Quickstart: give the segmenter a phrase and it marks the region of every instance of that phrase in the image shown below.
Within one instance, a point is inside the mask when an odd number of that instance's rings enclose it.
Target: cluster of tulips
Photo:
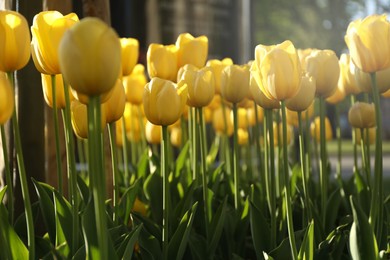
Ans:
[[[350,23],[345,38],[350,54],[342,54],[340,60],[333,51],[313,49],[298,50],[289,40],[273,46],[258,45],[254,52],[254,60],[242,65],[233,64],[232,59],[208,60],[208,40],[206,36],[194,37],[187,33],[180,35],[173,45],[151,44],[148,48],[146,70],[138,61],[139,44],[136,39],[118,37],[115,31],[97,18],[80,19],[74,13],[64,16],[56,11],[41,12],[34,17],[31,34],[26,20],[20,13],[0,10],[0,121],[7,186],[0,191],[0,259],[71,258],[107,259],[112,258],[171,259],[239,258],[276,259],[323,259],[349,257],[356,259],[373,259],[386,258],[390,252],[388,238],[390,206],[383,193],[382,136],[380,94],[390,97],[390,25],[385,15],[374,15]],[[33,179],[39,202],[31,204],[19,133],[17,115],[14,109],[14,72],[26,66],[31,56],[41,76],[45,102],[53,109],[56,144],[58,187],[54,187]],[[350,182],[342,177],[341,135],[338,105],[350,96],[351,107],[348,114],[354,150],[354,173]],[[5,139],[4,125],[11,117],[25,212],[19,219],[14,216],[13,183]],[[335,106],[338,161],[334,180],[327,152],[327,141],[333,139],[332,128],[326,114],[326,102]],[[68,196],[63,191],[58,114],[58,109],[62,111],[67,157]],[[113,194],[107,202],[106,172],[103,134],[107,126],[112,162]],[[298,128],[299,162],[290,160],[288,154],[292,149],[294,128]],[[34,224],[42,218],[47,232],[41,237],[36,234]],[[375,163],[373,172],[370,163],[370,144],[375,140]],[[78,172],[76,166],[76,149],[80,162],[89,166],[86,172]],[[361,166],[358,159],[358,144],[361,150]]]

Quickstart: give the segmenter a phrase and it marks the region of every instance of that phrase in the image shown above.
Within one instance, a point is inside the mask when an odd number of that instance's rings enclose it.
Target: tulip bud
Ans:
[[[170,138],[171,144],[175,147],[179,148],[181,146],[182,138],[182,131],[180,127],[174,127],[171,129]]]
[[[316,141],[319,143],[320,141],[320,117],[316,117],[312,123],[311,122],[310,129],[311,135],[314,139]],[[328,118],[326,116],[325,119],[325,140],[328,141],[332,140],[333,138],[333,136],[331,124]]]
[[[361,102],[356,102],[349,110],[348,115],[348,119],[352,127],[357,128],[370,128],[375,126],[376,125],[375,114],[375,109],[374,104],[370,103],[372,104]]]
[[[248,124],[251,126],[254,126],[256,123],[256,117],[255,108],[257,111],[257,123],[262,123],[264,119],[264,112],[262,108],[260,106],[256,105],[257,106],[252,106],[252,107],[247,109]]]
[[[30,58],[30,35],[27,21],[24,16],[17,12],[12,11],[8,10],[0,10],[0,71],[7,72],[11,72],[19,70],[25,66],[28,62]]]
[[[214,109],[212,125],[213,125],[214,130],[218,133],[216,134],[222,134],[226,133],[229,137],[232,135],[234,130],[233,123],[230,116],[231,110],[230,108],[225,107],[225,110],[221,107],[215,110]],[[225,121],[226,118],[226,123]]]
[[[346,30],[345,41],[349,49],[352,60],[357,67],[363,71],[369,73],[383,70],[390,67],[390,24],[387,20],[386,15],[370,15],[363,19],[359,19],[351,22]]]
[[[357,86],[356,78],[354,73],[354,69],[355,65],[351,62],[350,55],[348,54],[341,54],[339,62],[340,70],[340,78],[338,84],[339,87],[344,90],[344,91],[346,95],[351,94],[355,95],[361,93],[361,89]]]
[[[343,88],[337,87],[334,93],[326,99],[327,102],[331,104],[337,104],[344,100],[345,98],[345,93]]]
[[[376,139],[376,128],[374,127],[370,128],[368,128],[364,130],[363,137],[364,143],[367,143],[367,139],[366,132],[364,131],[368,131],[368,138],[369,144],[374,144]],[[356,142],[359,146],[361,143],[361,131],[356,131]]]
[[[147,80],[145,74],[145,69],[143,65],[141,64],[137,64],[134,68],[132,73],[129,76],[123,77],[123,84],[125,88],[125,90],[127,101],[135,105],[139,105],[142,104],[142,97],[145,85],[147,84]]]
[[[176,84],[168,80],[157,78],[153,78],[145,87],[143,97],[143,102],[145,115],[150,122],[157,125],[162,125],[166,126],[172,124],[179,119],[182,113],[185,103],[186,105],[188,91],[187,86],[182,80],[177,84]]]
[[[71,121],[73,130],[76,135],[80,138],[84,139],[88,138],[88,126],[87,105],[83,104],[76,100],[71,101]],[[104,109],[101,109],[101,127],[102,131],[105,128],[106,124],[106,118]]]
[[[243,108],[238,108],[237,111],[237,116],[238,128],[246,129],[248,127],[247,110]],[[234,120],[233,117],[233,112],[231,112],[230,116],[232,121]]]
[[[52,76],[47,74],[41,74],[41,79],[44,97],[45,100],[47,104],[51,107],[53,107],[52,83]],[[56,102],[57,108],[63,109],[66,105],[64,92],[63,79],[62,74],[56,74],[55,76],[53,75],[55,77],[56,97]],[[70,101],[74,100],[74,98],[72,94],[70,89],[67,87],[69,93]]]
[[[274,99],[269,99],[263,92],[264,87],[260,87],[259,83],[260,84],[263,84],[257,71],[258,71],[256,63],[254,62],[251,67],[250,84],[250,91],[254,100],[256,104],[265,109],[279,109],[280,107],[280,102]]]
[[[178,66],[179,68],[187,64],[191,64],[199,68],[204,66],[207,59],[208,51],[208,39],[206,36],[202,36],[195,38],[189,33],[180,34],[176,42],[176,46],[178,50]]]
[[[123,115],[125,109],[126,99],[124,88],[121,80],[119,79],[118,79],[112,91],[112,95],[111,96],[107,101],[102,104],[105,111],[106,118],[106,122],[109,123],[114,122],[120,119]]]
[[[117,35],[113,29],[109,27],[102,21],[96,18],[88,17],[82,20],[67,31],[65,33],[61,41],[59,48],[59,59],[61,70],[67,82],[79,93],[89,96],[95,96],[100,95],[109,91],[113,88],[121,72],[121,47],[119,39]]]
[[[121,57],[122,71],[122,75],[125,76],[130,75],[133,70],[134,66],[137,64],[139,53],[139,43],[137,39],[129,38],[122,38],[120,39],[121,47]]]
[[[274,143],[274,146],[278,146],[279,144],[279,138],[281,142],[282,145],[283,143],[283,125],[284,124],[280,123],[273,122]],[[291,125],[287,125],[287,145],[289,145],[292,143],[294,134],[293,129],[293,128]],[[278,136],[280,133],[280,139]]]
[[[314,76],[316,84],[316,96],[328,97],[333,94],[333,93],[337,87],[337,85],[340,73],[339,61],[335,53],[331,50],[316,50],[311,53],[306,59],[306,70],[310,76]]]
[[[249,91],[250,75],[249,69],[245,66],[231,65],[224,68],[222,72],[221,79],[221,93],[223,98],[229,102],[234,103],[238,103],[244,99],[248,94]]]
[[[230,58],[226,58],[222,60],[217,60],[215,59],[207,61],[206,66],[211,68],[214,74],[215,82],[215,93],[217,94],[221,94],[221,79],[222,71],[226,66],[233,65],[233,61]]]
[[[13,88],[5,73],[1,72],[0,73],[0,125],[2,125],[6,123],[11,117],[13,113],[14,109],[14,93]]]
[[[175,45],[169,45],[165,46],[160,44],[150,44],[147,53],[147,67],[148,73],[150,78],[158,77],[167,80],[176,81],[177,74],[178,70],[178,62],[177,49]]]
[[[286,117],[287,123],[295,127],[299,127],[298,112],[287,109],[286,110]],[[306,109],[307,110],[301,111],[301,117],[302,121],[309,119],[313,116],[314,112],[314,102],[310,103],[312,104]],[[304,123],[303,121],[302,123]]]
[[[162,129],[160,125],[155,125],[148,121],[147,121],[145,125],[145,136],[148,143],[153,144],[159,144],[161,143],[162,133]]]
[[[289,99],[287,99],[285,103],[287,108],[294,111],[303,111],[307,109],[313,102],[315,95],[316,90],[316,86],[315,79],[312,77],[307,75],[303,75],[301,80],[300,87],[300,88],[297,94],[293,97]]]
[[[248,144],[249,140],[249,135],[247,130],[245,129],[239,128],[237,133],[238,139],[238,141],[237,139],[239,145],[244,145]]]
[[[354,69],[353,73],[354,73],[358,88],[362,91],[364,92],[371,93],[373,88],[370,74],[364,72],[356,67],[354,67]],[[379,92],[379,93],[383,93],[390,89],[390,68],[387,69],[379,71],[376,72],[376,85]]]

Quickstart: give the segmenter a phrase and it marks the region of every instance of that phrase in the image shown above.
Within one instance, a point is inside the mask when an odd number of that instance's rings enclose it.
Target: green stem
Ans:
[[[286,112],[285,101],[281,101],[282,112],[283,142],[283,149],[284,173],[285,193],[286,211],[288,232],[290,243],[290,247],[293,260],[296,260],[298,256],[297,251],[295,239],[294,228],[293,223],[291,194],[289,180],[289,176],[287,146],[287,133]]]
[[[341,180],[342,162],[342,156],[341,137],[340,116],[339,106],[337,103],[335,106],[336,125],[336,130],[337,148],[337,159],[336,176],[337,180]]]
[[[15,143],[17,162],[19,171],[19,175],[23,200],[24,201],[25,215],[27,226],[28,245],[29,253],[29,259],[35,259],[35,235],[33,218],[31,205],[28,187],[24,162],[22,147],[21,141],[18,121],[16,107],[16,101],[15,105],[12,118],[13,129],[14,131]],[[14,73],[10,71],[7,75],[10,81],[15,90],[14,81]]]
[[[58,115],[57,110],[58,112],[57,105],[56,82],[55,75],[51,75],[52,98],[53,114],[54,125],[55,135],[55,139],[56,159],[57,176],[58,180],[58,190],[61,196],[63,193],[63,185],[62,176],[63,178],[62,170],[62,166],[61,153],[59,135],[59,126]]]
[[[354,167],[353,172],[354,172],[358,169],[357,152],[357,147],[356,132],[357,130],[353,128],[352,129],[352,133],[353,151]],[[356,97],[353,95],[351,95],[350,98],[351,106],[354,105],[355,101],[356,101]]]
[[[8,205],[9,219],[11,224],[13,224],[14,216],[14,190],[11,172],[9,162],[8,153],[7,142],[5,132],[4,125],[0,125],[1,131],[1,137],[2,143],[4,164],[5,170],[7,187]]]
[[[323,225],[325,225],[327,198],[327,194],[329,178],[327,168],[328,160],[327,162],[326,145],[325,120],[325,101],[323,97],[319,97],[320,124],[320,168],[321,202],[321,206],[323,221]]]
[[[258,158],[259,166],[258,164],[258,169],[263,169],[264,168],[262,158],[262,154],[260,142],[260,130],[259,126],[258,115],[257,104],[254,102],[255,119],[254,134],[256,149],[256,156],[254,157]],[[260,174],[259,175],[260,178],[260,182],[262,185],[265,181],[264,171],[260,170],[259,170]]]
[[[128,149],[126,125],[125,117],[123,115],[122,120],[122,134],[123,152],[123,157],[124,181],[125,179],[124,184],[127,187],[129,184],[129,178],[128,159]]]
[[[108,237],[106,217],[105,206],[105,180],[104,167],[101,167],[103,159],[102,157],[101,118],[101,113],[100,96],[89,96],[88,113],[88,129],[89,161],[89,171],[91,183],[90,183],[93,194],[94,204],[95,209],[96,227],[98,238],[98,242],[101,259],[108,259]]]
[[[147,143],[145,135],[145,128],[143,127],[144,125],[142,113],[141,109],[141,105],[139,105],[137,106],[138,110],[138,118],[140,127],[141,137],[141,150],[144,151],[147,146]]]
[[[239,210],[240,207],[239,202],[239,184],[238,167],[239,169],[238,160],[238,133],[237,135],[238,129],[238,123],[237,108],[237,104],[233,102],[233,124],[234,128],[233,137],[233,166],[234,186],[234,198],[235,210]]]
[[[84,151],[83,146],[83,140],[79,138],[76,138],[76,142],[77,150],[79,158],[79,162],[81,166],[87,165],[86,164],[86,160]],[[83,177],[85,174],[84,167],[81,167],[80,172],[80,173]]]
[[[280,121],[280,115],[279,110],[276,114],[276,126],[277,124],[276,131],[278,132],[276,132],[278,144],[278,174],[276,174],[276,183],[278,183],[277,187],[276,188],[278,196],[281,196],[284,185],[285,185],[283,175],[284,169],[283,171],[284,164],[281,162],[283,162],[282,145],[282,139],[283,137],[281,133],[280,132],[280,125],[279,127]],[[270,127],[273,129],[273,123]],[[274,147],[274,146],[275,145],[271,146]]]
[[[169,183],[168,158],[168,141],[169,143],[168,126],[162,126],[162,135],[161,158],[161,168],[163,183],[163,235],[162,239],[163,255],[163,259],[166,260],[168,259],[168,248],[169,236],[168,232],[169,228],[169,207],[168,203],[169,199]]]
[[[199,129],[197,126],[198,121],[197,118],[197,114],[195,108],[191,108],[191,112],[192,130],[192,144],[193,158],[192,162],[193,174],[193,179],[196,183],[197,185],[199,182],[199,174],[198,159],[197,161],[198,155],[198,149],[199,149],[197,137],[199,134]]]
[[[228,127],[228,123],[226,115],[226,107],[224,101],[221,101],[222,113],[223,120],[224,124],[224,142],[225,144],[229,144]],[[226,164],[226,170],[229,175],[232,173],[232,169],[231,156],[230,149],[224,149]],[[228,147],[228,145],[224,146],[227,147]]]
[[[204,202],[205,222],[206,237],[208,240],[209,234],[209,228],[208,228],[211,217],[209,210],[208,199],[208,192],[207,171],[207,149],[205,141],[204,141],[206,137],[205,134],[204,127],[203,129],[204,123],[203,108],[196,108],[198,115],[199,113],[199,117],[200,125],[199,123],[200,137],[201,153],[202,175],[203,197]]]
[[[379,92],[377,86],[375,73],[371,73],[371,79],[373,88],[372,93],[375,107],[376,129],[376,138],[375,155],[374,178],[374,185],[372,195],[371,207],[370,212],[370,222],[376,233],[375,233],[378,243],[381,244],[381,240],[383,216],[383,169],[382,146],[382,120],[380,106],[380,99]]]
[[[368,162],[369,158],[368,158],[366,153],[364,137],[365,137],[365,132],[363,128],[360,128],[360,134],[361,138],[360,142],[362,157],[362,166],[364,171],[366,175],[366,178],[368,189],[371,190],[371,173]]]
[[[118,224],[119,208],[118,209],[119,193],[119,175],[118,168],[117,151],[115,143],[115,122],[111,122],[113,123],[109,123],[108,133],[109,135],[111,151],[112,166],[113,172],[113,207],[114,209],[113,220],[115,224]]]

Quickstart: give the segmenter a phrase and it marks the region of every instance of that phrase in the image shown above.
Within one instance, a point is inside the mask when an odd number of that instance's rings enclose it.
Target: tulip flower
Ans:
[[[198,108],[206,106],[212,101],[215,92],[214,88],[215,82],[213,73],[211,69],[207,67],[199,70],[193,69],[185,69],[182,74],[181,78],[187,85],[188,92],[187,105],[191,107],[196,107]]]
[[[370,127],[372,128],[367,128],[368,132],[368,137],[369,144],[373,144],[375,143],[376,135],[376,131],[375,127]],[[361,131],[356,131],[356,142],[359,146],[361,143]],[[364,144],[365,143],[367,142],[367,136],[365,135],[363,135]]]
[[[329,50],[317,50],[310,53],[310,55],[306,57],[306,68],[305,68],[309,75],[314,77],[316,82],[316,95],[321,96],[325,98],[330,96],[336,90],[340,72],[339,62],[336,55],[333,51]]]
[[[43,89],[44,98],[47,104],[51,107],[53,107],[52,83],[51,75],[45,74],[41,74],[42,89]],[[62,74],[56,74],[55,76],[56,86],[55,84],[56,90],[56,94],[57,108],[61,108],[61,109],[65,108],[66,105],[64,92],[63,79]],[[74,98],[70,89],[69,90],[69,96],[71,100],[71,102]]]
[[[160,44],[150,44],[147,53],[147,67],[148,73],[150,78],[158,77],[162,79],[174,81],[176,80],[178,69],[178,51],[176,45],[169,45],[165,46]]]
[[[244,108],[238,108],[237,110],[237,114],[238,128],[240,128],[244,129],[248,128],[247,110]],[[233,113],[231,113],[230,115],[231,117],[232,122],[233,120]]]
[[[299,91],[298,92],[295,96],[291,98],[286,100],[286,106],[289,110],[298,111],[303,111],[307,109],[313,102],[315,97],[316,89],[316,82],[314,78],[308,75],[303,75],[301,80],[300,87]]]
[[[65,16],[63,16],[59,11],[43,11],[34,16],[31,32],[33,37],[31,45],[33,60],[36,67],[41,73],[46,74],[53,75],[61,73],[59,62],[58,49],[63,36],[66,31],[77,23],[79,19],[75,13],[71,13]]]
[[[161,79],[156,77],[151,80],[145,87],[143,97],[143,103],[145,115],[148,120],[153,124],[167,126],[172,124],[179,119],[182,113],[184,105],[186,104],[188,91],[187,86],[182,80],[177,84],[176,84],[168,80]]]
[[[254,126],[256,123],[262,123],[264,118],[264,111],[261,107],[256,105],[255,107],[248,108],[247,111],[248,123],[250,126]],[[255,110],[255,109],[257,110],[257,121],[255,116],[256,115]]]
[[[137,39],[131,38],[122,38],[120,39],[121,47],[122,67],[122,74],[123,76],[127,76],[132,73],[133,69],[137,63],[139,54],[139,43]]]
[[[194,38],[190,33],[184,33],[179,35],[176,42],[176,46],[178,50],[178,68],[179,68],[187,64],[191,64],[201,69],[205,64],[207,59],[208,51],[208,38],[205,36],[201,36]]]
[[[375,113],[375,109],[374,104],[370,103],[372,104],[361,102],[357,102],[349,109],[348,116],[348,120],[352,127],[357,128],[370,128],[375,126],[376,125],[376,121],[374,116],[373,116]]]
[[[390,24],[385,15],[370,15],[363,19],[359,19],[351,22],[348,27],[345,37],[345,41],[350,52],[351,58],[356,66],[363,71],[368,73],[380,71],[390,67]]]
[[[206,66],[211,68],[214,74],[215,82],[215,93],[217,94],[221,94],[221,77],[222,71],[226,66],[233,65],[233,61],[229,58],[224,58],[226,59],[220,60],[215,59],[207,61]]]
[[[355,75],[355,79],[357,84],[357,86],[362,92],[371,93],[373,88],[371,78],[369,73],[366,73],[356,67],[354,67],[353,74]],[[390,68],[389,68],[376,72],[376,85],[379,92],[380,93],[384,93],[388,90],[390,89]]]
[[[123,77],[123,84],[125,89],[126,97],[127,101],[135,105],[140,105],[142,102],[142,97],[144,88],[147,83],[144,66],[141,64],[137,64],[134,68],[132,73],[128,76]]]
[[[313,121],[310,126],[310,132],[315,141],[320,142],[320,118],[318,117],[316,117]],[[326,116],[325,119],[325,140],[328,141],[332,140],[333,138],[333,134],[331,124],[328,118]]]
[[[345,98],[345,93],[343,88],[337,87],[334,93],[326,99],[327,102],[331,104],[337,104],[344,100]]]
[[[274,144],[274,145],[276,148],[279,144],[278,140],[280,139],[283,145],[283,140],[282,136],[279,137],[278,134],[282,134],[282,124],[280,123],[273,122]],[[293,127],[290,125],[288,125],[287,128],[287,145],[289,145],[292,143],[294,134]]]
[[[259,86],[265,95],[270,99],[275,99],[279,101],[285,100],[294,96],[299,90],[302,71],[298,55],[294,46],[290,41],[286,41],[280,44],[271,46],[257,45],[255,49],[255,56],[256,70],[252,70],[252,73]]]
[[[238,144],[241,145],[247,145],[249,141],[249,135],[247,130],[245,129],[239,128],[238,131],[237,136],[238,134]]]
[[[231,136],[233,133],[233,123],[230,116],[231,111],[230,108],[221,109],[223,108],[221,107],[214,110],[213,116],[212,125],[217,134],[222,134],[227,133],[228,136]],[[224,117],[225,116],[227,125],[225,127]]]
[[[260,79],[258,82],[255,78],[259,75],[256,73],[257,69],[257,67],[256,63],[253,63],[251,68],[250,85],[250,91],[255,102],[261,107],[265,109],[276,109],[280,108],[280,102],[274,99],[269,99],[262,91],[263,87],[260,87],[259,84],[263,84]]]
[[[112,93],[109,99],[105,102],[102,105],[105,112],[106,118],[106,122],[109,123],[114,122],[120,119],[123,115],[125,108],[126,100],[125,91],[121,80],[119,79],[118,79],[112,91]]]
[[[173,127],[171,130],[170,140],[172,145],[175,147],[179,148],[181,146],[182,140],[182,132],[181,127]]]
[[[59,61],[61,70],[66,81],[79,93],[89,96],[97,96],[110,91],[114,86],[121,72],[121,47],[119,39],[117,35],[113,29],[109,27],[102,21],[97,18],[88,17],[83,19],[78,23],[65,32],[59,47]]]
[[[19,13],[14,11],[6,10],[0,10],[0,54],[1,58],[0,63],[0,71],[7,72],[11,72],[19,70],[25,66],[28,62],[30,58],[30,42],[31,40],[27,21],[25,17]]]
[[[145,136],[147,141],[151,144],[160,144],[161,142],[161,134],[162,130],[160,125],[156,125],[151,123],[152,122],[147,121],[145,125]]]
[[[301,65],[302,68],[305,72],[306,70],[306,58],[311,55],[311,53],[317,50],[317,49],[308,48],[306,49],[298,49],[297,51],[298,55]]]
[[[298,117],[298,113],[299,112],[287,109],[286,110],[286,115],[287,123],[293,126],[298,127],[299,125]],[[313,116],[314,112],[314,103],[316,102],[312,102],[312,103],[306,110],[302,111],[301,112],[301,119],[304,120],[309,119]]]
[[[2,72],[0,72],[0,125],[2,125],[6,123],[12,116],[14,109],[14,95],[13,88],[8,79],[7,78],[6,74]]]
[[[355,65],[351,62],[350,55],[348,54],[341,54],[339,61],[340,71],[340,76],[339,81],[338,83],[339,87],[343,89],[346,95],[351,94],[355,95],[360,93],[362,92],[360,88],[358,87],[354,73],[355,69],[354,70]]]
[[[231,65],[224,68],[221,75],[221,93],[223,98],[232,103],[238,103],[244,99],[248,94],[249,90],[250,74],[249,69],[245,66]]]

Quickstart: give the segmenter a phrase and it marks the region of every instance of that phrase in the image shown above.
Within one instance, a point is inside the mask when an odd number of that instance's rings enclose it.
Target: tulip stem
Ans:
[[[2,143],[4,164],[5,170],[7,187],[8,205],[9,219],[11,224],[13,224],[14,214],[14,191],[12,177],[10,169],[8,154],[7,142],[5,132],[4,126],[3,124],[0,126],[1,130],[1,137]]]
[[[228,127],[228,123],[226,115],[226,107],[224,101],[222,100],[221,102],[223,122],[224,122],[224,130],[223,141],[225,144],[224,148],[225,147],[227,147],[229,142]],[[231,154],[229,149],[224,149],[226,165],[226,170],[229,175],[233,172],[232,171],[231,166],[232,168],[231,159]]]
[[[192,164],[193,170],[193,179],[197,185],[199,182],[199,172],[197,156],[198,154],[198,149],[199,149],[197,137],[199,134],[199,129],[197,126],[197,114],[195,108],[190,108],[191,112],[192,134],[191,139],[192,137],[192,150],[193,156],[192,160],[193,166]]]
[[[124,178],[124,185],[127,187],[129,184],[129,178],[128,159],[128,149],[126,123],[126,121],[125,116],[122,116],[121,124],[122,130],[122,134],[123,152],[123,160]]]
[[[72,207],[73,212],[72,213],[73,220],[72,233],[72,253],[75,253],[78,247],[79,229],[79,217],[78,212],[79,200],[77,182],[77,176],[75,155],[74,142],[74,138],[71,123],[70,99],[69,94],[69,90],[67,85],[65,81],[63,82],[65,101],[66,105],[64,110],[62,110],[63,114],[64,124],[64,128],[66,144],[66,150],[68,165],[68,174],[70,190],[70,195]],[[61,176],[62,179],[62,173]]]
[[[32,211],[29,193],[27,181],[23,155],[19,127],[16,108],[16,101],[12,117],[12,121],[14,133],[15,143],[17,162],[19,171],[19,175],[21,186],[22,195],[24,203],[26,221],[27,225],[28,246],[29,252],[29,259],[35,259],[35,235],[33,219]],[[14,81],[14,73],[10,71],[7,75],[10,81],[15,90]]]
[[[340,181],[341,181],[342,162],[342,158],[341,149],[342,151],[341,142],[341,134],[340,119],[340,115],[339,106],[337,103],[335,106],[336,125],[336,129],[337,147],[337,155],[338,161],[337,159],[336,175],[336,179]],[[342,184],[342,183],[343,182],[339,183]]]
[[[286,112],[285,101],[281,101],[282,115],[282,122],[283,144],[283,151],[284,169],[283,167],[284,173],[285,195],[287,222],[288,234],[289,236],[292,259],[296,260],[298,256],[297,251],[295,239],[294,229],[293,222],[291,195],[289,180],[288,154],[287,151],[287,133]]]
[[[371,173],[368,162],[369,158],[367,156],[365,146],[365,139],[364,141],[365,136],[365,132],[363,128],[360,128],[360,133],[361,139],[360,137],[360,142],[362,157],[362,166],[365,173],[366,174],[366,178],[368,189],[371,190]]]
[[[371,73],[371,79],[373,88],[372,93],[375,107],[376,127],[376,138],[375,155],[374,178],[374,185],[372,195],[371,207],[370,212],[370,216],[369,220],[373,228],[376,232],[375,233],[378,243],[381,244],[381,240],[383,215],[383,204],[382,206],[383,198],[383,174],[382,141],[382,120],[380,106],[380,98],[376,80],[376,72]]]
[[[356,131],[358,131],[354,128],[352,128],[352,135],[353,149],[354,167],[353,172],[356,173],[354,172],[358,169],[357,154],[357,148]],[[351,95],[350,98],[351,106],[354,105],[355,101],[356,101],[356,97],[353,95]]]
[[[201,106],[200,108],[196,108],[196,110],[199,115],[200,125],[199,123],[200,137],[201,153],[202,173],[202,177],[203,195],[204,205],[205,223],[206,237],[208,240],[209,234],[209,228],[208,230],[209,221],[211,217],[209,210],[208,199],[208,192],[207,171],[207,149],[205,141],[205,132],[203,127],[204,123],[203,109]]]
[[[263,163],[262,159],[263,160],[260,142],[260,130],[259,125],[258,114],[257,105],[255,101],[254,102],[254,107],[255,119],[254,134],[256,149],[256,158],[258,158],[259,166],[258,164],[259,174],[259,179],[261,184],[265,183],[265,179],[264,172],[262,169],[264,169]]]
[[[61,196],[62,196],[63,192],[63,183],[62,176],[63,178],[62,169],[61,150],[60,150],[59,129],[58,113],[56,112],[58,111],[57,104],[57,97],[56,80],[55,75],[51,75],[52,98],[53,114],[54,125],[55,135],[55,139],[56,159],[57,172],[58,184],[58,190]]]
[[[238,156],[238,125],[237,108],[237,104],[233,102],[233,124],[234,128],[233,135],[233,166],[234,186],[234,199],[235,209],[238,210],[240,209],[239,200],[239,180],[238,171],[239,167]]]
[[[140,129],[141,139],[141,150],[144,151],[147,146],[147,144],[145,134],[145,128],[141,126],[143,126],[144,125],[143,120],[142,112],[141,107],[141,105],[137,105],[138,111],[138,117]]]
[[[329,183],[328,177],[327,164],[328,166],[326,150],[325,115],[325,101],[323,97],[319,97],[319,101],[320,123],[320,174],[321,196],[321,212],[323,219],[323,224],[325,228],[326,218],[327,195],[328,185],[328,181]]]
[[[168,209],[169,205],[168,206],[169,194],[169,181],[168,176],[169,178],[168,163],[168,141],[169,143],[168,127],[163,125],[162,128],[162,135],[161,158],[161,167],[163,186],[163,224],[162,222],[163,228],[162,244],[163,254],[163,259],[166,260],[168,259],[168,248],[169,236],[168,232],[169,224],[169,213]]]
[[[115,224],[118,224],[119,208],[118,209],[119,193],[119,184],[118,179],[119,181],[119,175],[117,161],[117,151],[115,143],[115,122],[111,122],[113,123],[109,123],[108,133],[109,135],[111,151],[111,154],[113,174],[113,207],[114,209],[113,220]]]
[[[105,206],[105,179],[104,168],[102,165],[103,160],[101,131],[101,111],[100,96],[90,96],[88,106],[88,129],[89,161],[90,184],[92,188],[94,202],[96,223],[96,227],[100,252],[100,259],[108,259],[108,237],[106,217]]]

